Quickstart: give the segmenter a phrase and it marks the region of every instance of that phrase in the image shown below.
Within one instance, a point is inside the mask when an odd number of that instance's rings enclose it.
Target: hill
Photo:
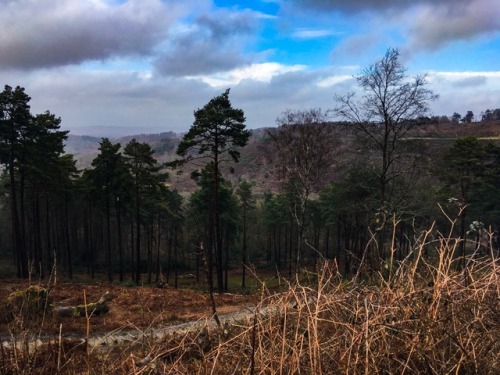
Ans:
[[[236,164],[228,164],[222,171],[225,178],[234,184],[236,184],[243,179],[256,182],[254,192],[258,195],[263,194],[266,190],[277,191],[280,187],[266,153],[272,152],[268,132],[273,132],[275,128],[262,128],[252,130],[248,145],[242,149],[240,162]],[[491,121],[465,124],[429,124],[421,126],[413,130],[408,139],[420,139],[430,145],[439,142],[439,148],[450,143],[458,137],[473,136],[483,139],[500,140],[500,121]],[[133,138],[140,142],[150,143],[155,152],[155,156],[161,164],[176,159],[175,151],[182,135],[171,132],[164,132],[157,134],[139,134],[110,140],[123,146]],[[338,134],[338,143],[334,146],[338,150],[331,174],[327,176],[327,180],[337,179],[341,177],[343,167],[355,159],[359,146],[355,144],[356,140],[349,128],[338,124],[329,124]],[[92,161],[98,153],[100,138],[88,136],[79,136],[69,135],[66,144],[66,152],[75,155],[78,169],[89,168]],[[186,165],[181,169],[170,172],[169,185],[179,191],[188,193],[197,189],[196,183],[190,178],[191,172],[198,168],[192,165]]]
[[[267,129],[252,130],[250,139],[246,147],[242,149],[240,163],[228,165],[222,171],[225,178],[234,184],[243,179],[254,181],[258,184],[257,194],[262,193],[267,189],[275,190],[277,182],[272,177],[264,153],[264,147],[269,141],[267,134]],[[165,163],[177,159],[175,152],[182,136],[171,131],[157,134],[140,134],[132,136],[110,139],[114,143],[120,143],[123,147],[132,139],[150,144],[154,151],[156,159],[161,163]],[[101,138],[86,136],[69,135],[65,147],[66,152],[74,155],[77,162],[77,168],[81,170],[90,168],[92,160],[98,155]],[[182,192],[191,192],[197,189],[197,185],[190,177],[192,172],[199,167],[191,165],[185,165],[180,169],[170,172],[169,184],[174,188]]]

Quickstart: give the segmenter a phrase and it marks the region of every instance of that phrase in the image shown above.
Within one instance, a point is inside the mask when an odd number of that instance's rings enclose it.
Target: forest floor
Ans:
[[[52,306],[74,306],[96,302],[107,292],[111,293],[112,300],[108,302],[109,312],[101,315],[91,316],[89,320],[89,330],[92,335],[101,334],[120,329],[126,329],[142,330],[167,326],[189,321],[208,318],[212,316],[209,294],[202,291],[197,291],[193,289],[175,289],[170,286],[160,288],[156,286],[127,286],[104,283],[100,284],[77,282],[59,282],[48,287],[49,293],[49,300]],[[87,321],[85,317],[59,316],[49,309],[45,313],[35,319],[23,319],[13,318],[7,302],[9,295],[17,290],[25,290],[31,285],[47,286],[42,283],[38,284],[11,280],[0,280],[0,337],[5,338],[11,336],[20,330],[29,330],[33,332],[38,332],[42,335],[84,336],[87,329]],[[245,307],[255,306],[259,299],[258,293],[246,294],[215,294],[218,314],[223,314],[240,310]]]

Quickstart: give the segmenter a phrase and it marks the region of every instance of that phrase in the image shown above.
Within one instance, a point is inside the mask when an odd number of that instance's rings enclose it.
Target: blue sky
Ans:
[[[500,108],[500,5],[497,0],[302,0],[291,1],[271,0],[232,1],[187,0],[5,0],[0,3],[0,84],[24,87],[32,99],[32,112],[38,113],[49,110],[62,118],[62,127],[76,134],[108,136],[167,131],[184,132],[193,123],[193,111],[230,87],[232,105],[245,110],[248,128],[273,126],[280,113],[287,109],[335,108],[334,95],[357,91],[354,76],[367,66],[381,58],[388,48],[398,48],[410,76],[428,74],[428,87],[440,95],[440,100],[432,104],[432,114],[450,116],[454,111],[464,114],[471,109],[477,116],[486,109]]]

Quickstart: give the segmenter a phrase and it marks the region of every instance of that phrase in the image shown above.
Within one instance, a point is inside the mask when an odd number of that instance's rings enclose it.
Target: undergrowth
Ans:
[[[498,374],[500,369],[500,289],[498,260],[492,250],[485,257],[469,257],[466,270],[461,268],[462,260],[456,256],[459,240],[443,237],[430,241],[428,231],[417,241],[411,253],[403,260],[389,259],[390,271],[365,277],[358,276],[349,281],[343,280],[334,261],[323,261],[318,269],[315,283],[310,285],[293,282],[285,293],[273,294],[264,289],[259,306],[243,319],[218,327],[208,322],[205,327],[180,335],[170,335],[159,340],[149,339],[126,346],[105,349],[97,347],[89,348],[83,343],[68,343],[60,338],[38,345],[30,345],[29,334],[16,336],[25,339],[17,345],[2,346],[0,354],[0,372],[4,374],[285,374]]]

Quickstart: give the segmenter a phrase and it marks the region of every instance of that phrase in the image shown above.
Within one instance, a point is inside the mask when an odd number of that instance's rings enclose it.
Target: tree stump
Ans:
[[[18,290],[11,293],[7,298],[7,307],[12,315],[20,314],[25,317],[34,317],[38,315],[42,315],[46,310],[51,308],[48,290],[39,286],[31,286],[24,290]]]

